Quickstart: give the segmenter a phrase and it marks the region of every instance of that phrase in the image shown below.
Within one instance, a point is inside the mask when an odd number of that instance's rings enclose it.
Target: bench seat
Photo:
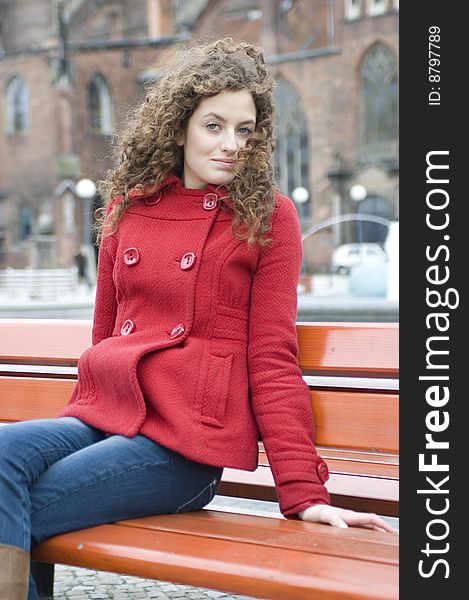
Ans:
[[[325,525],[222,512],[206,509],[200,512],[177,515],[162,515],[105,525],[58,536],[42,543],[33,553],[33,559],[170,581],[278,600],[341,599],[397,600],[398,570],[398,536],[361,529],[337,530]]]

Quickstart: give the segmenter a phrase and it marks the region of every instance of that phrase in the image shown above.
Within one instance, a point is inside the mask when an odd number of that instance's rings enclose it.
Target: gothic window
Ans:
[[[280,191],[291,197],[294,189],[298,187],[305,187],[311,195],[309,176],[309,150],[308,127],[302,106],[301,98],[293,87],[284,80],[280,80],[277,87],[276,103],[277,121],[276,125],[277,131],[277,145],[274,155],[274,161],[276,182]],[[299,207],[301,211],[300,220],[304,219],[309,213],[309,200]]]
[[[114,133],[114,121],[112,97],[109,85],[102,75],[96,74],[89,83],[88,90],[88,106],[89,124],[92,131],[106,135]]]
[[[393,54],[388,48],[381,44],[375,44],[366,54],[363,60],[360,71],[361,87],[361,112],[360,139],[362,147],[369,147],[397,142],[398,136],[398,86],[397,63]]]
[[[28,90],[26,84],[22,78],[18,76],[14,76],[9,82],[6,87],[5,99],[6,101],[6,132],[9,134],[16,134],[27,130],[29,126],[29,105]]]

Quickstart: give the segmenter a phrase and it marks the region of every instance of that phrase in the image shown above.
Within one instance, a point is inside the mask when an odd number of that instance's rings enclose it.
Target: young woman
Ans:
[[[229,39],[195,45],[180,52],[173,68],[147,90],[147,97],[121,139],[118,166],[110,172],[102,188],[109,199],[102,219],[96,300],[91,347],[80,357],[78,381],[69,402],[57,419],[11,424],[0,429],[0,563],[8,566],[0,576],[0,596],[5,600],[25,598],[30,548],[52,535],[93,525],[152,514],[201,510],[217,493],[224,467],[256,470],[259,438],[263,440],[271,466],[283,516],[340,526],[357,525],[393,531],[388,524],[376,516],[332,507],[324,484],[328,477],[326,464],[315,451],[309,393],[298,366],[296,328],[297,287],[302,251],[298,217],[292,201],[275,190],[270,162],[273,145],[273,82],[259,48]],[[31,581],[29,599],[38,597]]]

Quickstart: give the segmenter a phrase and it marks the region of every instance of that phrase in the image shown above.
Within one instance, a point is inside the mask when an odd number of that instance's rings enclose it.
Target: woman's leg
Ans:
[[[179,454],[160,445],[143,436],[128,438],[120,436],[112,436],[55,463],[37,481],[31,490],[31,505],[32,546],[56,534],[119,520],[157,514],[196,511],[201,509],[212,500],[220,484],[223,469],[190,461]],[[37,600],[35,583],[31,580],[28,599]]]
[[[47,469],[56,462],[71,454],[105,438],[104,434],[77,419],[68,418],[36,420],[12,424],[0,427],[0,544],[8,545],[20,548],[29,552],[31,540],[30,513],[31,509],[30,490]]]
[[[139,435],[132,438],[112,436],[66,457],[52,465],[36,482],[31,490],[31,522],[33,546],[56,534],[119,520],[157,514],[187,512],[201,509],[212,500],[219,486],[223,469],[190,461],[179,454],[154,442],[146,437]]]
[[[0,426],[0,597],[9,600],[24,598],[28,587],[29,555],[31,535],[30,513],[31,509],[30,490],[45,471],[55,462],[70,454],[104,438],[104,434],[73,418],[38,420]],[[30,579],[30,598],[36,599],[35,584]]]

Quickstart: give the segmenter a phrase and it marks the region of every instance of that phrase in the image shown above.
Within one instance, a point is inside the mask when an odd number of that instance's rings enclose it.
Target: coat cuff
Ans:
[[[286,519],[291,520],[301,520],[298,514],[299,512],[303,511],[312,506],[319,505],[330,505],[330,502],[316,501],[318,502],[306,502],[299,506],[294,509],[295,512],[291,512],[289,511],[283,515]]]

